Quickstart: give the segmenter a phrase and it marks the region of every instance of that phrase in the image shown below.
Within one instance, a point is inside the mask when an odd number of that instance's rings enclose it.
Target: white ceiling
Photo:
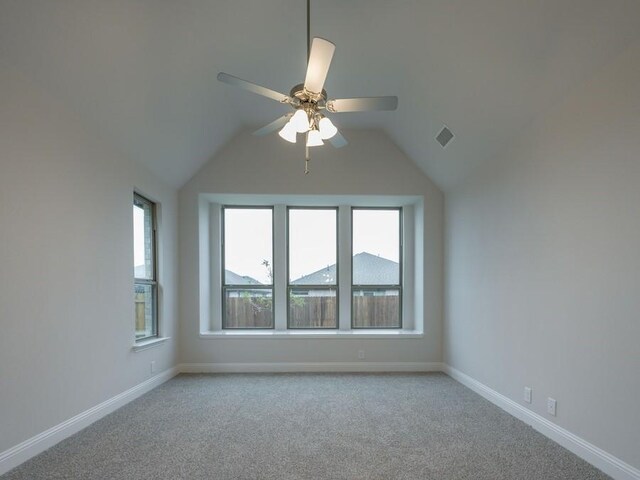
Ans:
[[[326,85],[330,97],[399,95],[399,109],[395,112],[344,114],[333,118],[338,126],[381,128],[444,190],[499,152],[528,123],[631,44],[640,41],[640,1],[633,0],[312,0],[312,34],[328,38],[338,46]],[[218,71],[224,71],[286,93],[304,78],[306,55],[305,0],[0,0],[0,60],[10,63],[77,112],[88,126],[127,156],[142,162],[175,187],[184,183],[243,126],[260,126],[287,111],[287,107],[215,81]],[[457,136],[445,151],[433,138],[445,122]]]

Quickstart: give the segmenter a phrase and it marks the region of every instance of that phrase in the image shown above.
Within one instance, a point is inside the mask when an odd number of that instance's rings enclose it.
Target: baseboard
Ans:
[[[268,372],[275,373],[308,372],[427,372],[442,371],[442,364],[438,362],[283,362],[281,363],[189,363],[179,365],[180,371],[184,373],[264,373]]]
[[[179,373],[178,367],[173,367],[79,414],[17,445],[5,451],[0,453],[0,475],[4,474],[27,460],[51,447],[64,439],[81,430],[96,421],[163,383]]]
[[[572,452],[602,471],[617,480],[640,480],[640,470],[630,465],[543,417],[508,398],[469,376],[448,365],[443,364],[443,371],[453,378],[512,415],[528,424],[541,433]]]

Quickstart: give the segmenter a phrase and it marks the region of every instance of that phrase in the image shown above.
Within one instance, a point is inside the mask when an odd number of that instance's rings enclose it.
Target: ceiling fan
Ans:
[[[262,136],[279,130],[279,136],[290,143],[296,143],[298,133],[305,134],[305,173],[309,173],[308,164],[310,159],[309,147],[324,145],[323,140],[328,140],[336,149],[345,146],[347,142],[325,113],[333,113],[377,111],[388,111],[397,109],[398,100],[397,96],[347,98],[343,99],[328,99],[324,85],[336,46],[326,39],[315,37],[311,42],[310,35],[310,0],[307,0],[307,51],[308,65],[304,83],[295,85],[287,95],[222,72],[217,77],[219,81],[242,88],[257,94],[291,106],[294,111],[286,114],[254,132],[254,135]]]

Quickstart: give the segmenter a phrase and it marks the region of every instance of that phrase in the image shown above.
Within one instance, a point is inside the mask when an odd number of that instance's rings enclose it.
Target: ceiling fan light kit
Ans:
[[[337,128],[323,112],[337,113],[350,112],[361,112],[381,110],[396,110],[398,101],[396,96],[380,97],[368,97],[327,100],[327,93],[323,88],[335,50],[335,44],[318,36],[310,40],[310,0],[307,0],[307,47],[308,65],[304,84],[295,85],[288,96],[222,72],[218,74],[218,80],[289,105],[294,109],[295,113],[282,116],[253,133],[260,136],[279,130],[279,136],[290,143],[296,143],[298,133],[305,133],[305,174],[309,173],[308,164],[310,159],[309,148],[324,145],[323,140],[328,140],[334,147],[339,148],[347,145],[346,139],[339,133]]]
[[[307,135],[306,146],[309,147],[320,146],[324,144],[319,131],[317,130],[310,130]]]
[[[292,122],[288,122],[279,132],[279,136],[285,140],[291,143],[296,143],[296,141],[297,133],[295,127],[290,123]]]
[[[299,108],[289,121],[285,128],[290,124],[297,133],[305,133],[310,130],[310,121],[309,116],[305,109]]]
[[[321,117],[318,123],[318,128],[322,139],[324,140],[332,138],[333,136],[337,134],[337,128],[333,124],[329,118],[319,115]]]

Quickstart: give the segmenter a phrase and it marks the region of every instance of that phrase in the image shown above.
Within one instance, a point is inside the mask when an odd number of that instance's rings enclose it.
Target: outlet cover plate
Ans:
[[[524,401],[528,403],[532,403],[532,389],[529,387],[524,387]]]

